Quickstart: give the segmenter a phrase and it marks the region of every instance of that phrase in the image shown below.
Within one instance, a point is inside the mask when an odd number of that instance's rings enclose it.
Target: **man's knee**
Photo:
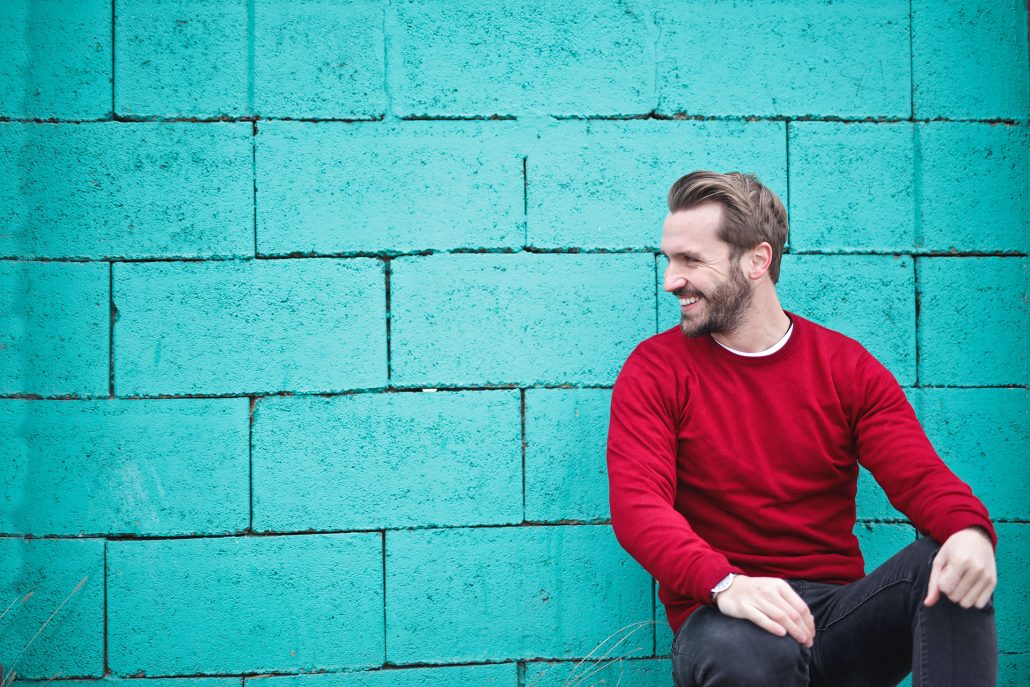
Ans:
[[[699,623],[677,642],[677,649],[673,658],[682,685],[713,687],[724,685],[807,685],[810,650],[789,636],[781,637],[771,634],[749,621],[728,617],[710,609],[707,622]]]

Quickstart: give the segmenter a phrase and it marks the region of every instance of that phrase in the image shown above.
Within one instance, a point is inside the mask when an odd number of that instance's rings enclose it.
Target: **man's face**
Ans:
[[[697,337],[712,333],[724,333],[734,330],[742,324],[752,296],[752,287],[742,272],[739,260],[731,258],[732,247],[715,237],[722,218],[722,206],[710,201],[690,209],[668,214],[664,223],[661,250],[669,261],[664,275],[664,289],[680,299],[681,330],[687,337]]]

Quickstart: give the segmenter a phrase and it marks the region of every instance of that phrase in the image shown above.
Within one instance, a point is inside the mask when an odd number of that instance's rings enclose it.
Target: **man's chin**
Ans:
[[[688,338],[700,338],[710,333],[710,328],[703,324],[699,325],[695,324],[689,324],[684,318],[680,324],[681,333]]]

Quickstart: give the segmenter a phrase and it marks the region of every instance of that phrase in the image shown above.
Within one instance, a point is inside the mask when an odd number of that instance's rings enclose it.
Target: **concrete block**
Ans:
[[[254,93],[256,114],[266,117],[382,119],[386,104],[384,84],[384,3],[379,0],[351,0],[344,2],[313,0],[285,3],[275,0],[258,0],[254,4]]]
[[[80,0],[72,4],[37,0],[8,0],[0,4],[0,35],[5,36],[0,51],[0,117],[83,119],[105,117],[111,112],[111,12],[109,0]]]
[[[1027,126],[957,122],[927,122],[917,124],[920,156],[920,225],[916,248],[928,251],[1030,251],[1030,130]]]
[[[246,528],[249,516],[248,405],[247,398],[124,401],[120,400],[0,400],[0,425],[9,429],[0,435],[0,453],[7,458],[0,468],[0,482],[7,486],[0,494],[0,532],[37,535],[128,534],[162,535],[230,532]]]
[[[410,251],[432,249],[521,247],[524,239],[523,152],[509,136],[513,128],[504,122],[418,122],[397,125],[284,122],[260,123],[257,144],[257,182],[258,250],[262,254]]]
[[[1027,519],[1030,515],[1026,497],[1030,490],[1030,414],[1030,393],[1026,388],[984,389],[938,389],[921,389],[921,421],[931,441],[944,461],[973,491],[985,504],[992,518],[1007,519]]]
[[[661,33],[658,40],[659,112],[666,115],[681,112],[693,115],[737,116],[741,115],[770,116],[909,117],[910,106],[909,4],[903,0],[868,3],[830,3],[819,0],[797,0],[772,3],[720,3],[707,0],[658,0],[656,22]]]
[[[655,580],[654,587],[655,629],[656,637],[655,652],[657,656],[671,657],[671,652],[674,636],[664,607],[657,595],[659,586]]]
[[[115,391],[120,395],[271,393],[276,391],[329,392],[386,385],[385,296],[383,263],[375,259],[120,263],[114,265],[114,289],[118,318],[115,328]]]
[[[638,342],[654,333],[653,257],[649,254],[518,254],[456,254],[398,258],[391,263],[391,320],[392,382],[402,386],[537,384],[612,385],[625,358]]]
[[[324,535],[205,538],[112,541],[108,545],[107,608],[109,665],[113,674],[143,676],[303,671],[380,666],[383,655],[383,596],[381,536],[378,532]]]
[[[803,121],[790,124],[790,227],[792,251],[911,251],[914,245],[914,186],[911,171],[914,165],[912,123],[877,123],[808,122]]]
[[[610,518],[606,461],[606,444],[610,409],[611,391],[607,389],[528,389],[526,393],[525,425],[526,441],[525,463],[526,517],[527,521],[555,521],[568,519],[601,520]]]
[[[517,663],[509,663],[459,666],[399,668],[392,666],[388,669],[341,673],[332,673],[248,678],[247,682],[254,687],[466,687],[473,684],[479,687],[515,687],[519,684]]]
[[[943,258],[919,258],[917,264],[920,309],[918,318],[919,380],[922,385],[978,386],[997,385],[1026,385],[1028,380],[1028,312],[1027,308],[1028,262],[1025,258],[971,257]]]
[[[47,679],[55,677],[101,677],[104,673],[104,543],[103,539],[36,539],[0,538],[0,597],[3,601],[0,622],[0,657],[4,657],[5,670],[14,669],[19,677],[31,679]]]
[[[655,102],[654,40],[647,17],[639,9],[604,3],[580,4],[503,2],[485,3],[469,0],[429,3],[415,0],[392,3],[386,14],[389,45],[388,88],[392,95],[392,111],[399,116],[454,116],[534,114],[571,115],[614,115],[652,112]]]
[[[0,394],[74,395],[107,395],[109,386],[109,341],[110,335],[109,264],[0,261],[0,298],[5,305],[0,310]]]
[[[865,564],[865,574],[869,574],[905,547],[916,541],[916,531],[911,525],[894,523],[869,523],[857,522],[853,530],[859,542]]]
[[[91,124],[0,124],[0,195],[9,199],[0,209],[0,256],[104,259],[108,258],[231,257],[254,255],[251,130],[250,123],[140,123],[104,122]]]
[[[115,7],[115,69],[114,88],[115,112],[124,116],[204,117],[243,116],[248,114],[248,0],[226,0],[213,3],[202,0],[117,0]]]
[[[1027,5],[1020,0],[913,0],[911,5],[913,98],[915,116],[919,118],[989,119],[995,118],[1026,119],[1030,102],[1028,96],[1027,35]]]
[[[754,173],[787,203],[785,126],[782,122],[760,121],[633,121],[562,121],[540,128],[538,139],[531,143],[527,163],[528,245],[546,248],[644,248],[659,249],[669,189],[678,178],[697,169]]]
[[[523,500],[520,403],[518,391],[463,391],[434,393],[361,394],[332,397],[281,397],[260,399],[255,408],[253,438],[254,529],[258,530],[370,529],[432,525],[514,524],[522,521]]]
[[[1024,651],[1030,638],[1030,622],[1025,611],[1030,605],[1030,589],[1026,584],[1027,571],[1030,566],[1030,525],[1023,523],[995,523],[998,536],[997,559],[998,585],[994,594],[994,600],[998,633],[998,644],[1000,653],[1015,653]]]
[[[605,656],[605,652],[627,633],[621,633],[610,640],[594,655],[581,661],[543,662],[526,662],[526,687],[559,687],[572,684],[595,685],[618,685],[622,687],[650,687],[663,684],[671,684],[672,666],[670,659],[639,658],[648,654],[649,648],[644,646],[645,642],[633,640],[643,633],[638,632]]]
[[[621,549],[609,525],[577,526],[458,528],[388,532],[386,536],[387,660],[391,663],[428,663],[494,661],[533,657],[571,658],[584,656],[605,638],[630,623],[651,617],[651,589],[649,575]]]

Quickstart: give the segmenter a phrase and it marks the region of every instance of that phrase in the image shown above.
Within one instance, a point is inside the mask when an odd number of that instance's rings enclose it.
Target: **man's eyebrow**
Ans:
[[[702,257],[698,254],[690,251],[675,251],[674,253],[675,255],[698,261],[702,261]],[[661,250],[662,255],[668,258],[670,256],[663,250]]]

